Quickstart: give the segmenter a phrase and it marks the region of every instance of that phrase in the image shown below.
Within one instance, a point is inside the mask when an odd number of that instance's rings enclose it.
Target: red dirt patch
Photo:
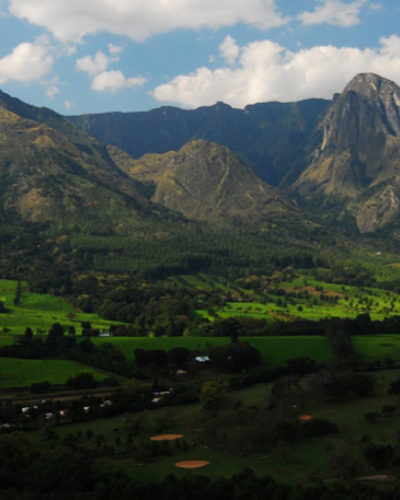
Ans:
[[[166,435],[162,435],[154,436],[150,437],[150,440],[155,441],[170,441],[183,438],[184,436],[181,434],[164,434]]]
[[[298,419],[307,421],[308,420],[314,419],[313,418],[313,417],[309,415],[300,415],[299,414]]]
[[[193,468],[197,468],[205,466],[211,463],[207,461],[195,460],[191,460],[189,461],[184,461],[176,463],[175,466],[182,468],[189,468],[189,469]]]

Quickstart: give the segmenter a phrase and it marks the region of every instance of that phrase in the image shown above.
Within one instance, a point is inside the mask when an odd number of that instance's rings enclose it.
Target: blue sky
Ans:
[[[63,114],[76,114],[118,111],[142,111],[165,105],[193,108],[222,101],[239,108],[258,102],[278,101],[285,102],[315,97],[331,98],[334,92],[341,92],[348,81],[360,72],[375,72],[400,84],[400,0],[108,0],[0,0],[0,89],[31,104],[49,107]]]

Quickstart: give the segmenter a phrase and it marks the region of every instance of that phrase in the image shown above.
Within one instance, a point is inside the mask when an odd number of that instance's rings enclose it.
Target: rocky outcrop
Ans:
[[[400,88],[393,82],[372,73],[358,74],[346,87],[341,95],[331,107],[321,126],[323,130],[323,140],[310,157],[308,167],[290,188],[290,192],[303,201],[305,206],[317,198],[322,201],[321,212],[328,220],[331,215],[339,220],[352,216],[361,232],[372,232],[394,221],[399,215],[398,187],[400,175]]]

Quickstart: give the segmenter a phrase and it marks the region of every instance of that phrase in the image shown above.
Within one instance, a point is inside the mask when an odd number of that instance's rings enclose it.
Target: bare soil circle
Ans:
[[[188,460],[190,461],[186,461],[178,462],[175,464],[175,466],[183,468],[187,468],[189,469],[202,467],[207,465],[211,463],[207,461],[195,460]]]
[[[163,435],[159,435],[150,437],[150,440],[155,441],[170,441],[183,438],[184,436],[181,434],[165,434]]]

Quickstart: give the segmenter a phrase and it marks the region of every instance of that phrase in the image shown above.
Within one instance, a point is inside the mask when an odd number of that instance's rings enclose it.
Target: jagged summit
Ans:
[[[322,151],[333,140],[336,146],[343,147],[351,144],[355,144],[366,139],[370,141],[371,149],[380,148],[382,141],[382,133],[395,136],[400,136],[400,88],[393,82],[372,73],[360,73],[351,80],[333,106],[325,121],[324,136]]]
[[[372,72],[366,73],[358,73],[346,86],[343,92],[344,93],[351,90],[358,92],[362,92],[374,94],[377,92],[381,94],[389,89],[397,88],[397,84],[392,81]]]
[[[291,192],[304,200],[319,199],[321,211],[326,217],[340,220],[349,216],[354,218],[359,230],[363,232],[372,232],[398,219],[400,204],[399,195],[400,161],[400,89],[394,82],[372,73],[362,73],[355,76],[345,88],[342,94],[332,105],[322,123],[323,133],[322,143],[310,156],[309,166],[291,188]]]

